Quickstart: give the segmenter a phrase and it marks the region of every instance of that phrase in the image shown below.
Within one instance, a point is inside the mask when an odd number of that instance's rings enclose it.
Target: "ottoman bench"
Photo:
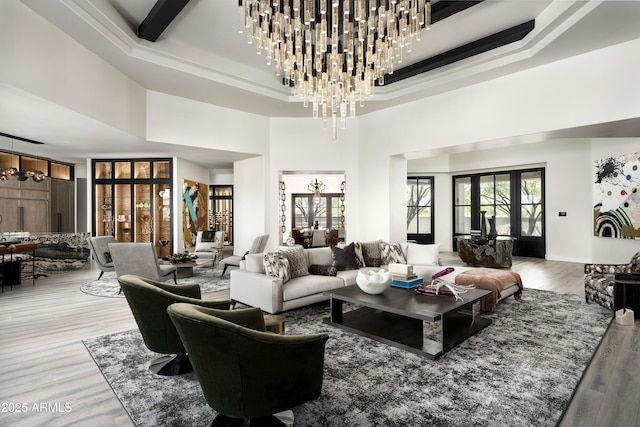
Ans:
[[[475,288],[491,291],[491,295],[481,301],[481,310],[485,312],[494,312],[497,302],[512,295],[518,300],[521,298],[523,287],[521,276],[517,273],[509,270],[501,270],[489,268],[473,268],[462,272],[455,276],[454,283],[461,285],[475,285]]]

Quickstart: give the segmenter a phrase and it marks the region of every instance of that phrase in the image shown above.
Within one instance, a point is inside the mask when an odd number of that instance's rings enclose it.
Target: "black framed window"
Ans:
[[[317,220],[319,228],[338,228],[340,225],[340,194],[335,193],[322,194],[317,204],[313,200],[313,194],[305,193],[301,194],[292,194],[292,228],[312,228]]]
[[[434,237],[433,233],[434,227],[434,193],[433,188],[434,180],[433,176],[417,176],[415,177],[408,177],[406,190],[407,200],[407,239],[415,241],[419,243],[434,243]]]
[[[470,235],[472,230],[480,230],[481,211],[485,211],[486,218],[495,217],[495,225],[498,236],[515,238],[513,255],[537,257],[545,257],[544,218],[544,168],[453,176],[453,247],[457,248],[457,237]]]

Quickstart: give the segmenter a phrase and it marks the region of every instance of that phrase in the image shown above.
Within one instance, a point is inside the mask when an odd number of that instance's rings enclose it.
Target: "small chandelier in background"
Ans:
[[[305,108],[310,101],[313,106],[313,118],[321,114],[325,128],[329,115],[332,122],[332,138],[337,140],[337,122],[339,113],[342,129],[346,126],[347,109],[351,117],[355,117],[356,101],[363,107],[365,99],[373,94],[376,81],[380,85],[384,85],[384,74],[393,74],[394,62],[401,63],[404,50],[411,52],[413,39],[420,41],[422,28],[429,29],[431,19],[430,0],[239,0],[239,18],[240,32],[247,31],[248,43],[255,42],[258,55],[264,52],[267,65],[274,64],[276,76],[283,76],[285,86],[293,86],[293,93],[302,98]]]
[[[314,182],[313,179],[308,186],[308,190],[313,193],[313,195],[312,200],[314,205],[318,206],[320,204],[321,198],[321,193],[326,187],[324,183],[316,178]]]

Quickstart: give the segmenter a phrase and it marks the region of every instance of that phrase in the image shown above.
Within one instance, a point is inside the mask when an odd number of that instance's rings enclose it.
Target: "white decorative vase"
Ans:
[[[366,293],[375,295],[380,294],[387,290],[391,285],[391,273],[384,270],[367,270],[358,272],[356,279],[356,282],[359,288]]]

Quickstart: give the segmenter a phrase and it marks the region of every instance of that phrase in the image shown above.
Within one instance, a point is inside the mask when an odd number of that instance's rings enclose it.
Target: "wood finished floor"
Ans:
[[[97,297],[81,293],[80,284],[96,279],[100,271],[93,267],[87,269],[37,280],[35,287],[29,282],[14,287],[12,292],[7,287],[0,297],[0,406],[0,426],[133,426],[132,422],[98,369],[81,340],[135,328],[135,323],[125,299]],[[513,269],[521,274],[525,287],[583,295],[583,265],[578,263],[547,261],[541,259],[515,258]],[[442,253],[442,265],[463,265],[455,253]],[[228,291],[204,296],[208,299],[228,297]],[[25,405],[26,412],[16,412],[15,404]]]

